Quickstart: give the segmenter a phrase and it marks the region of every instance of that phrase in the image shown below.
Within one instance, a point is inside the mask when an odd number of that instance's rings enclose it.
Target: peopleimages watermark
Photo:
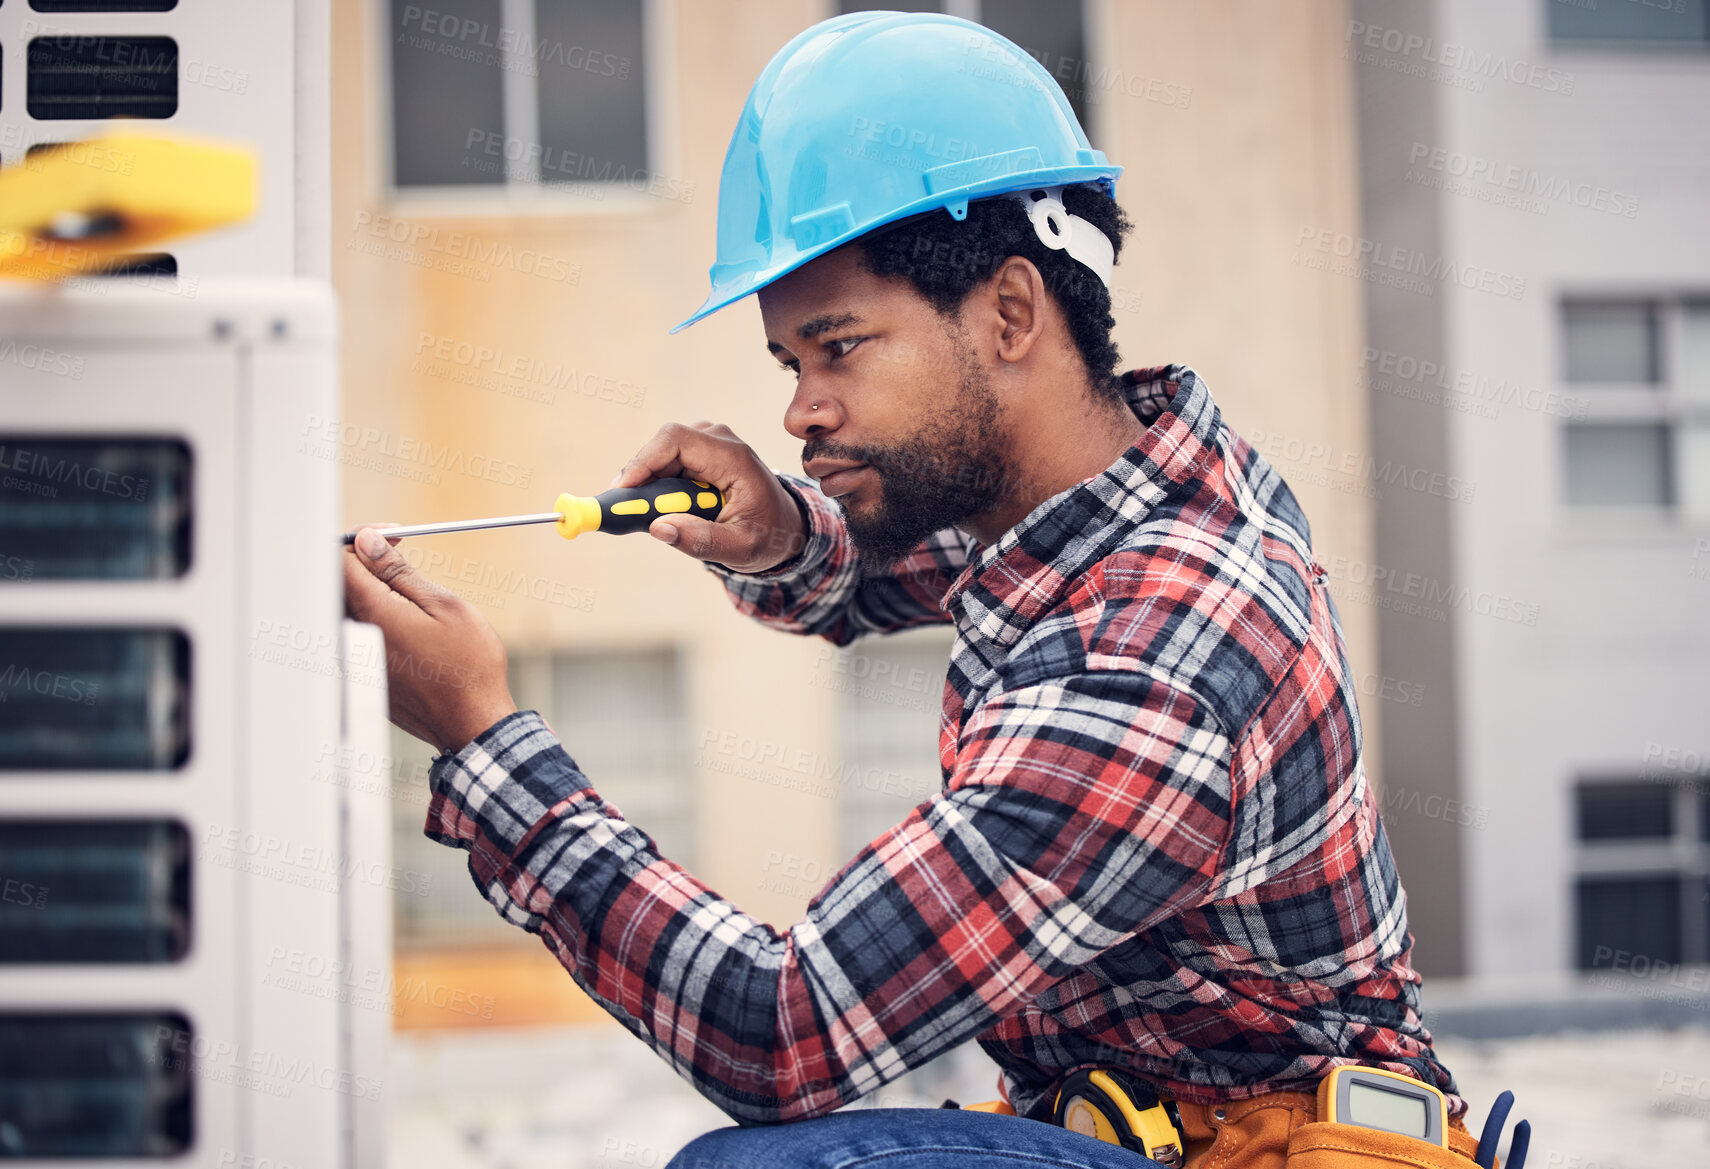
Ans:
[[[655,1169],[665,1163],[666,1155],[657,1147],[631,1140],[608,1136],[602,1142],[599,1155],[601,1160],[627,1165],[634,1165],[642,1169]]]
[[[647,388],[616,377],[581,370],[562,362],[549,362],[491,346],[423,331],[417,334],[416,358],[409,371],[513,397],[554,404],[560,391],[592,399],[638,408],[643,405]]]
[[[1541,612],[1540,605],[1488,590],[1478,590],[1415,572],[1399,572],[1389,567],[1342,556],[1333,556],[1320,560],[1330,577],[1346,585],[1361,586],[1348,592],[1348,599],[1438,621],[1446,621],[1448,610],[1457,608],[1474,615],[1487,616],[1531,627],[1537,625]]]
[[[7,488],[55,499],[63,486],[104,494],[117,499],[145,501],[153,483],[149,477],[125,473],[63,455],[46,453],[38,449],[0,443],[0,480]],[[4,360],[4,350],[0,348],[0,360]]]
[[[8,877],[0,882],[0,904],[14,904],[38,910],[44,909],[47,903],[48,887],[31,881],[24,881]]]
[[[199,857],[204,863],[334,894],[343,882],[356,881],[406,894],[425,895],[431,890],[432,874],[342,854],[326,844],[300,842],[276,834],[208,823],[198,847]]]
[[[1036,62],[1066,91],[1083,93],[1087,104],[1095,104],[1112,92],[1182,110],[1189,108],[1193,92],[1192,86],[1131,72],[1109,66],[1098,66],[1081,57],[1022,47],[1025,57],[988,35],[969,33],[965,42],[965,55],[971,59],[958,65],[956,71],[968,73],[983,79],[1013,84],[1018,88],[1038,85],[1037,79],[1015,67],[1029,57]]]
[[[636,193],[687,204],[694,202],[696,184],[636,166],[486,129],[474,126],[467,131],[462,166],[483,173],[500,173],[506,163],[515,164],[544,183],[585,183],[594,185],[577,191],[580,195],[603,200],[607,188],[624,188]],[[469,152],[478,149],[485,158]]]
[[[763,890],[791,897],[808,896],[822,887],[841,868],[841,864],[833,864],[776,849],[768,849],[761,867],[762,877],[760,886]]]
[[[1488,80],[1500,81],[1571,97],[1576,79],[1574,73],[1503,54],[1361,21],[1349,20],[1345,34],[1344,58],[1359,64],[1372,65],[1482,93]]]
[[[1500,407],[1512,405],[1549,416],[1583,420],[1589,412],[1585,398],[1527,385],[1516,378],[1494,378],[1478,371],[1446,365],[1427,358],[1367,347],[1362,352],[1362,367],[1369,388],[1494,419],[1500,416]]]
[[[1677,1098],[1659,1100],[1656,1106],[1667,1112],[1698,1118],[1710,1117],[1710,1076],[1696,1071],[1663,1068],[1659,1070],[1659,1077],[1656,1087],[1658,1091]]]
[[[852,140],[841,152],[846,156],[920,171],[955,162],[991,157],[992,151],[966,138],[942,133],[937,129],[914,124],[857,115],[851,119],[848,135]]]
[[[533,574],[512,566],[501,566],[441,551],[424,551],[421,544],[404,544],[401,551],[409,564],[448,587],[468,603],[491,608],[505,609],[509,599],[521,598],[586,612],[592,612],[598,599],[596,590]]]
[[[491,282],[493,269],[506,270],[552,283],[579,285],[581,265],[537,249],[518,248],[507,242],[494,242],[468,232],[364,210],[356,212],[353,234],[346,240],[346,247],[365,255],[469,277],[480,282]]]
[[[501,485],[526,489],[532,485],[533,466],[450,445],[444,445],[374,427],[363,427],[310,413],[306,418],[298,443],[298,453],[338,461],[350,467],[437,485],[442,474],[461,475]]]
[[[229,1148],[222,1148],[216,1166],[220,1169],[299,1169],[298,1166],[268,1156],[259,1156],[251,1152],[242,1152]]]
[[[852,693],[889,705],[898,705],[919,709],[937,709],[945,677],[944,670],[930,671],[923,667],[908,667],[889,657],[823,644],[816,654],[811,675],[815,682],[838,692]],[[828,679],[820,675],[823,667],[829,667],[832,677]]]
[[[935,794],[938,788],[906,773],[848,760],[836,760],[824,753],[733,732],[708,729],[702,732],[696,764],[709,770],[833,799],[840,788],[855,788],[920,800]]]
[[[1624,990],[1646,998],[1658,999],[1703,1010],[1710,1009],[1710,966],[1689,966],[1606,945],[1596,945],[1594,951],[1591,967],[1603,972],[1588,979],[1591,984],[1601,987]],[[1675,988],[1671,993],[1663,987]]]
[[[1654,766],[1643,773],[1643,777],[1653,783],[1682,787],[1701,795],[1710,795],[1710,750],[1692,750],[1650,741],[1644,746],[1643,761]]]
[[[183,1070],[199,1077],[230,1083],[288,1098],[295,1086],[309,1086],[372,1100],[379,1100],[383,1081],[347,1070],[316,1064],[313,1060],[259,1048],[248,1048],[230,1040],[218,1040],[160,1024],[155,1031],[156,1048],[151,1049],[151,1060],[168,1070]]]
[[[14,693],[27,693],[83,705],[95,705],[99,697],[101,683],[72,675],[10,663],[0,673],[0,701],[7,701]]]
[[[192,86],[240,96],[247,94],[250,77],[248,71],[181,54],[176,44],[171,50],[157,50],[132,38],[91,35],[87,29],[70,28],[25,17],[19,24],[19,36],[37,41],[45,41],[61,52],[75,54],[57,63],[74,69],[87,70],[91,62],[109,63],[127,71],[126,84],[136,89],[151,90],[159,88],[159,79],[172,75],[181,87]]]
[[[252,628],[248,655],[251,660],[325,676],[349,680],[352,684],[377,688],[385,684],[387,673],[382,650],[361,641],[345,647],[335,630],[313,628],[259,617]]]
[[[1360,694],[1415,707],[1422,706],[1426,690],[1426,684],[1372,672],[1354,676],[1355,688]]]
[[[1379,462],[1373,455],[1350,451],[1337,452],[1330,444],[1253,429],[1244,436],[1269,459],[1278,459],[1308,468],[1318,468],[1379,489],[1373,497],[1382,498],[1381,487],[1400,487],[1458,502],[1471,502],[1477,484],[1448,474],[1387,459]],[[1323,485],[1338,488],[1334,481],[1325,481]]]
[[[1571,1155],[1558,1151],[1552,1151],[1546,1161],[1547,1169],[1637,1169],[1637,1167],[1614,1160],[1599,1160],[1576,1154]]]
[[[322,740],[318,746],[315,769],[310,776],[318,781],[360,795],[367,795],[425,808],[431,801],[428,783],[432,763],[422,759],[408,760],[370,751],[347,743]]]
[[[448,57],[497,66],[531,76],[538,75],[541,66],[553,64],[567,69],[620,80],[627,79],[634,65],[630,57],[555,40],[546,40],[532,33],[415,5],[406,5],[394,43],[401,46],[429,50]]]
[[[1479,156],[1415,141],[1410,148],[1406,181],[1546,215],[1552,203],[1569,205],[1631,219],[1637,216],[1639,197],[1558,175],[1547,175],[1532,168],[1498,162]]]
[[[397,978],[392,971],[375,967],[364,967],[339,958],[331,958],[307,950],[273,945],[269,951],[260,980],[264,985],[398,1017],[408,1004],[484,1020],[493,1019],[496,997],[420,977]]]
[[[1459,262],[1332,229],[1303,224],[1298,229],[1292,263],[1309,269],[1326,271],[1425,295],[1433,295],[1438,284],[1450,284],[1508,299],[1521,299],[1527,283],[1524,277],[1478,265]]]
[[[1382,810],[1385,814],[1404,813],[1441,821],[1448,824],[1484,830],[1488,823],[1488,808],[1470,805],[1456,799],[1435,793],[1427,793],[1401,785],[1385,784],[1382,796]]]
[[[0,346],[0,362],[76,381],[83,378],[86,358],[49,347],[29,342],[20,342],[14,338],[7,338]]]

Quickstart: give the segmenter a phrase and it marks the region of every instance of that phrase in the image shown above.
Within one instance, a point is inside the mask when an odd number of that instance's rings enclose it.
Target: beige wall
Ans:
[[[659,168],[694,194],[550,215],[431,215],[386,202],[380,189],[382,22],[373,3],[336,5],[334,276],[345,306],[345,417],[355,428],[387,433],[394,451],[409,441],[501,461],[501,477],[533,471],[528,489],[441,469],[438,483],[411,482],[409,457],[346,465],[346,519],[408,521],[549,509],[559,490],[591,495],[665,421],[725,421],[774,467],[799,471],[800,446],[781,427],[792,384],[765,352],[752,299],[671,338],[664,331],[702,300],[714,241],[717,177],[725,146],[750,82],[784,40],[828,11],[807,0],[703,0],[674,4],[667,120],[677,149]],[[1117,274],[1119,338],[1128,365],[1181,360],[1202,372],[1238,430],[1257,427],[1364,450],[1365,414],[1358,383],[1359,285],[1289,264],[1301,223],[1356,232],[1351,97],[1340,50],[1341,4],[1094,2],[1090,39],[1110,57],[1095,64],[1192,88],[1184,109],[1144,95],[1161,91],[1125,83],[1101,97],[1092,116],[1094,142],[1127,168],[1118,195],[1139,226]],[[776,635],[737,618],[703,568],[645,538],[585,537],[569,545],[541,529],[438,537],[420,549],[446,558],[451,575],[522,573],[594,593],[589,610],[512,595],[483,606],[513,648],[679,643],[688,651],[693,730],[729,731],[825,754],[837,751],[836,692],[811,684],[818,644]],[[786,925],[806,899],[763,889],[759,856],[770,846],[821,859],[836,854],[833,802],[704,770],[697,780],[702,820],[700,876],[757,916]],[[413,371],[424,332],[644,391],[640,406],[601,401],[560,385],[550,405]],[[1369,556],[1371,513],[1359,495],[1300,485],[1321,555]],[[545,280],[490,262],[484,278],[431,267],[454,260],[453,231],[479,238],[481,247],[546,253],[580,269],[575,284]],[[1376,662],[1371,614],[1344,604],[1352,655],[1363,672]],[[388,214],[409,220],[399,231],[439,231],[427,242],[395,244],[370,232]],[[1368,762],[1376,759],[1376,711],[1367,704]]]
[[[1165,97],[1192,88],[1184,108],[1159,100],[1108,97],[1096,105],[1103,150],[1126,167],[1117,195],[1136,228],[1117,270],[1116,285],[1140,296],[1139,311],[1118,311],[1117,339],[1127,366],[1180,361],[1202,373],[1232,428],[1256,440],[1289,482],[1311,523],[1319,559],[1371,560],[1373,508],[1357,481],[1324,472],[1321,459],[1291,464],[1292,438],[1331,447],[1335,464],[1369,450],[1367,410],[1361,374],[1362,285],[1353,279],[1296,265],[1296,241],[1303,225],[1359,236],[1352,80],[1341,54],[1346,7],[1336,0],[1284,5],[1245,0],[1197,4],[1104,0],[1100,41],[1115,47],[1108,65],[1120,71],[1122,88]],[[1376,619],[1370,606],[1339,599],[1351,660],[1363,678],[1377,670]],[[1380,712],[1376,697],[1362,698],[1368,771],[1377,780]]]

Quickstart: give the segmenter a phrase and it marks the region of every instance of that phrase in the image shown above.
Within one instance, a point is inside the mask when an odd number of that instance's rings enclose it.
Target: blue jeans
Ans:
[[[1155,1162],[1136,1153],[1043,1122],[1005,1115],[947,1109],[855,1109],[786,1125],[720,1128],[695,1139],[675,1156],[665,1169],[852,1169],[869,1166],[879,1169],[973,1169],[1026,1166],[1036,1169],[1160,1169]]]

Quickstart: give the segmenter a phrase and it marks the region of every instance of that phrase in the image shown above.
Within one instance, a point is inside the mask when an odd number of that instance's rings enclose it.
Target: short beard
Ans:
[[[996,509],[1015,485],[1016,477],[1010,465],[1000,427],[1002,408],[984,369],[979,366],[970,346],[958,349],[961,378],[957,399],[947,404],[908,442],[847,453],[844,457],[869,463],[878,479],[879,497],[875,513],[861,519],[845,508],[847,527],[866,574],[884,571],[934,533]]]

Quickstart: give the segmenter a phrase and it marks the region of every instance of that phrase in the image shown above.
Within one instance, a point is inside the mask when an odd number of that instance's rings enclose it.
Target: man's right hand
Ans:
[[[683,476],[712,483],[727,499],[715,522],[685,514],[655,519],[648,532],[698,560],[721,564],[739,573],[754,573],[773,568],[801,552],[807,537],[802,513],[791,493],[757,454],[725,425],[703,421],[690,425],[666,423],[609,482],[606,489],[637,486],[660,477]]]

